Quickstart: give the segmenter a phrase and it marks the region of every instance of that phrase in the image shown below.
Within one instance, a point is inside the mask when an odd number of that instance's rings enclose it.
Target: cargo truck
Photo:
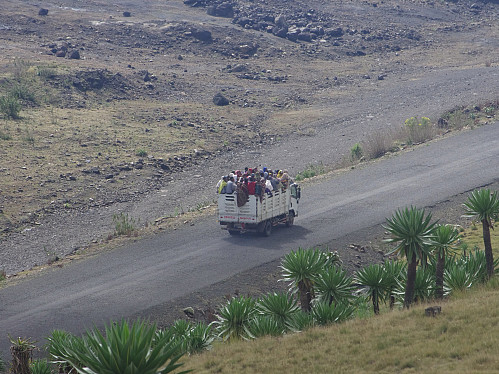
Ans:
[[[282,223],[289,227],[293,225],[295,217],[298,217],[298,206],[301,195],[301,189],[297,184],[293,183],[287,189],[280,189],[273,191],[271,195],[265,193],[264,196],[249,195],[244,205],[238,207],[237,198],[237,192],[230,194],[219,194],[218,199],[218,203],[219,221],[223,229],[228,230],[229,234],[236,235],[246,232],[257,232],[270,237],[273,228],[279,224]]]

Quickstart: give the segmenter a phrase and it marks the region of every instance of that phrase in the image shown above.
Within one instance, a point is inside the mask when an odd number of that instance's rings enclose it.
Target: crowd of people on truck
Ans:
[[[275,170],[264,167],[260,169],[258,168],[250,168],[246,167],[244,171],[238,170],[232,172],[227,175],[222,176],[217,185],[217,194],[232,194],[235,192],[242,195],[255,195],[263,198],[265,192],[268,196],[272,196],[274,191],[282,190],[283,191],[289,187],[292,183],[292,180],[289,175],[287,170]]]

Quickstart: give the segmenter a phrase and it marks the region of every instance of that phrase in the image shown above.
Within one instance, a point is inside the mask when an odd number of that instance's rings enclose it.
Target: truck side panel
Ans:
[[[249,196],[248,201],[243,207],[237,207],[237,194],[220,194],[218,198],[219,218],[221,222],[244,223],[258,223],[288,213],[290,205],[290,190],[283,191],[274,191],[271,197],[265,194],[261,202],[259,197],[252,195]]]

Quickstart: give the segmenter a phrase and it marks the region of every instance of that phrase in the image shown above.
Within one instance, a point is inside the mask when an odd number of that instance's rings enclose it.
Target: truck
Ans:
[[[238,207],[237,198],[237,192],[230,194],[219,194],[218,199],[218,204],[219,222],[223,229],[228,231],[230,235],[237,235],[246,232],[255,232],[260,233],[266,236],[270,236],[273,228],[281,223],[288,227],[292,226],[294,222],[294,218],[298,216],[298,206],[301,195],[301,189],[295,182],[285,189],[280,189],[273,191],[271,195],[265,193],[264,196],[249,195],[245,204]]]

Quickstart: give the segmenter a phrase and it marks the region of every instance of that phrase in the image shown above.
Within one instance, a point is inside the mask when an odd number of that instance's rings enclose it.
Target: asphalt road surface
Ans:
[[[60,268],[56,268],[43,275],[0,290],[0,354],[8,359],[9,342],[6,335],[31,337],[43,344],[44,338],[55,328],[81,333],[87,328],[131,315],[226,279],[238,273],[278,258],[291,250],[318,244],[341,238],[368,227],[382,223],[398,208],[412,204],[421,207],[429,206],[461,193],[493,183],[499,179],[499,122],[450,137],[336,176],[308,187],[302,191],[299,214],[294,227],[275,229],[270,239],[249,234],[236,239],[220,229],[215,216],[176,231],[166,232],[95,257]]]

